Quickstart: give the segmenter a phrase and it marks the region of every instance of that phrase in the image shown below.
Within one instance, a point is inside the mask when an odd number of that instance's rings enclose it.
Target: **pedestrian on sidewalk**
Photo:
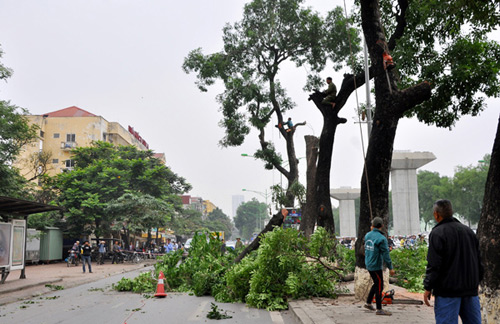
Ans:
[[[89,273],[92,273],[91,262],[91,256],[92,248],[89,243],[88,241],[85,241],[82,247],[82,259],[83,273],[87,272],[86,271],[85,264],[87,262],[89,270]]]
[[[115,242],[112,249],[113,255],[111,264],[117,263],[120,261],[121,257],[121,247],[119,242],[117,241],[115,241]]]
[[[166,249],[166,253],[169,253],[174,252],[174,247],[172,243],[171,244],[171,240],[169,237],[167,240]]]
[[[462,224],[453,217],[452,203],[448,200],[439,200],[434,203],[433,214],[437,224],[432,230],[429,236],[429,247],[427,257],[426,275],[424,281],[425,292],[423,297],[426,305],[430,306],[429,301],[432,293],[435,297],[434,310],[436,323],[457,323],[459,315],[463,323],[481,324],[481,318],[480,305],[478,295],[478,286],[483,277],[484,269],[480,259],[479,242],[474,232],[468,227]]]
[[[102,265],[103,263],[104,265],[104,261],[106,250],[106,245],[105,241],[100,241],[99,246],[98,244],[99,250],[99,255],[98,264]]]
[[[385,235],[382,231],[383,227],[383,220],[379,217],[375,217],[372,221],[371,231],[366,234],[364,238],[365,242],[364,246],[365,250],[365,261],[366,269],[368,270],[373,281],[373,285],[369,293],[364,307],[370,310],[376,310],[376,315],[392,315],[391,312],[382,309],[383,277],[383,262],[385,262],[390,271],[390,275],[394,275],[395,273],[389,253],[388,242]],[[372,302],[375,295],[376,309],[373,307]]]

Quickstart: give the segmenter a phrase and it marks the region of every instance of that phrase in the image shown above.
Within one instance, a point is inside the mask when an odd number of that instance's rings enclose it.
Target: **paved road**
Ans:
[[[206,323],[212,321],[205,317],[211,308],[211,303],[216,301],[211,297],[197,297],[182,293],[169,293],[167,297],[162,299],[146,298],[143,295],[125,292],[117,292],[111,289],[111,285],[123,277],[135,277],[147,268],[123,274],[116,275],[93,282],[84,284],[71,288],[53,292],[29,299],[8,304],[0,307],[0,323],[46,324],[61,323],[81,324],[96,323],[125,323],[129,324],[140,323],[169,323],[173,324],[192,323]],[[215,303],[234,318],[223,320],[219,323],[264,324],[282,324],[296,323],[293,316],[288,312],[272,312],[250,308],[243,304],[227,304]]]

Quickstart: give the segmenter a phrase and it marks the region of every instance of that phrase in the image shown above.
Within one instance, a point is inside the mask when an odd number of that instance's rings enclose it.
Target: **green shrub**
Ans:
[[[157,285],[157,281],[151,277],[151,272],[145,272],[132,279],[123,278],[115,284],[111,285],[115,290],[122,291],[132,291],[138,293],[151,292],[155,292]]]
[[[321,227],[308,239],[295,229],[286,229],[276,228],[261,238],[259,249],[249,254],[239,264],[233,264],[238,252],[228,249],[225,255],[221,253],[221,242],[216,239],[207,239],[206,234],[196,235],[193,239],[189,254],[183,262],[179,262],[182,258],[181,252],[171,253],[160,258],[155,266],[156,275],[162,270],[170,289],[180,291],[192,291],[196,296],[211,295],[219,302],[245,302],[250,306],[272,310],[286,309],[288,299],[313,296],[336,297],[339,276],[354,270],[354,252],[343,247]],[[149,284],[144,278],[143,281],[136,279],[123,279],[117,283],[115,289],[122,290],[142,291],[137,286],[142,282]]]
[[[412,292],[424,292],[423,281],[425,274],[427,262],[426,259],[428,249],[426,245],[419,245],[415,248],[409,249],[394,249],[390,255],[397,274],[397,280],[396,285],[403,287]]]

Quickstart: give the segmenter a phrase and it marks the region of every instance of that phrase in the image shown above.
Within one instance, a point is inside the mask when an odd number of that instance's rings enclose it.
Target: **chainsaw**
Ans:
[[[390,289],[392,290],[387,291],[382,294],[382,304],[384,305],[397,304],[418,305],[422,305],[423,301],[416,300],[410,299],[394,299],[394,295],[395,295],[394,289]],[[377,302],[374,296],[373,303]]]

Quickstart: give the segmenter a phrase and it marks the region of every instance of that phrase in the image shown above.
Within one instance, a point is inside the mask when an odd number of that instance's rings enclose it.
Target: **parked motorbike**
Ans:
[[[77,252],[74,250],[69,250],[69,255],[67,259],[67,267],[68,267],[72,264],[74,264],[76,266],[78,266],[79,262],[79,258]]]

